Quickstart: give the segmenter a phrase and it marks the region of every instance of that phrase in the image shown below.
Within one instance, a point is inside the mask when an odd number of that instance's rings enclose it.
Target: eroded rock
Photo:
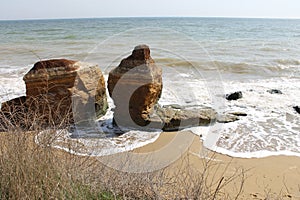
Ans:
[[[104,78],[98,66],[96,65],[69,60],[63,59],[52,59],[54,60],[49,60],[37,62],[29,72],[23,78],[26,84],[26,105],[29,111],[30,112],[34,112],[37,117],[42,118],[41,121],[47,125],[60,125],[63,123],[78,123],[95,119],[105,114],[107,107],[106,91]]]
[[[145,126],[149,123],[147,119],[153,108],[159,99],[162,91],[162,72],[161,68],[157,66],[150,55],[150,48],[146,45],[140,45],[135,47],[131,55],[121,61],[120,65],[109,73],[108,86],[109,93],[113,100],[116,106],[114,114],[114,122],[119,126],[133,127],[138,126]]]

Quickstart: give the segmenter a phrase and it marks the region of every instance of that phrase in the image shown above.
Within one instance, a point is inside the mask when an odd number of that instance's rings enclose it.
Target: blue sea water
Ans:
[[[151,49],[151,54],[157,64],[163,68],[164,89],[160,104],[166,104],[174,103],[182,105],[204,105],[213,107],[220,113],[235,111],[245,112],[249,115],[236,122],[224,125],[218,130],[219,136],[214,150],[234,156],[247,157],[260,157],[280,154],[300,156],[300,121],[299,116],[292,107],[300,104],[300,20],[292,19],[249,19],[227,18],[103,18],[99,19],[76,19],[0,21],[0,102],[24,94],[25,87],[21,77],[39,60],[54,58],[64,58],[88,62],[97,63],[105,74],[118,65],[122,58],[128,56],[134,47],[139,44],[148,44]],[[222,100],[224,94],[241,90],[244,95],[243,99],[233,102],[227,102]],[[267,89],[281,89],[282,95],[268,93]],[[192,130],[200,136],[206,131],[200,128]]]

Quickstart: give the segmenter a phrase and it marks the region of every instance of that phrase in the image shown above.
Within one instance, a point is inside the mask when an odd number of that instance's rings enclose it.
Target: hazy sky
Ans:
[[[11,19],[28,19],[61,18],[76,18],[99,17],[117,17],[140,16],[213,16],[236,17],[261,17],[284,18],[300,18],[300,0],[1,0],[0,5],[0,20]]]

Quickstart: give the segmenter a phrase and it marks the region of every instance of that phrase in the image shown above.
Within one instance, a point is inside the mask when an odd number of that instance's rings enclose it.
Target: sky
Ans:
[[[185,17],[246,17],[269,18],[300,18],[300,0],[25,0],[1,0],[0,5],[0,20],[35,19],[85,18],[112,17],[169,17],[174,16]]]

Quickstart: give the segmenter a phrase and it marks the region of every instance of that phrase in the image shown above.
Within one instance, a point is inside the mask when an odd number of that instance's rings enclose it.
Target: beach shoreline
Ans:
[[[300,158],[293,156],[272,156],[261,158],[234,158],[223,154],[217,153],[207,150],[207,154],[206,158],[200,157],[202,155],[198,153],[202,151],[203,145],[199,138],[195,137],[191,145],[186,152],[189,157],[190,165],[193,166],[201,166],[204,159],[213,159],[212,161],[216,164],[221,164],[216,176],[221,176],[225,169],[225,175],[229,176],[236,172],[236,169],[244,169],[245,180],[242,195],[242,199],[261,199],[267,195],[279,195],[288,199],[300,199],[300,187],[299,183],[300,173]],[[172,141],[176,136],[177,132],[163,132],[155,142],[134,150],[137,153],[145,153],[159,150]],[[177,168],[180,168],[183,161],[183,156],[167,167],[172,171]],[[238,181],[227,185],[225,190],[229,191],[233,191],[237,190],[236,186],[238,185],[240,180],[235,180]],[[186,132],[187,137],[192,137],[190,132]],[[161,159],[163,159],[166,155],[162,155]]]
[[[126,178],[133,176],[137,176],[146,177],[148,173],[163,173],[163,181],[174,179],[179,183],[173,182],[172,187],[167,184],[160,187],[166,190],[178,190],[179,194],[181,189],[184,191],[198,181],[192,178],[204,176],[214,190],[218,182],[223,180],[224,184],[217,195],[226,194],[226,199],[233,199],[238,193],[238,199],[300,199],[300,187],[299,183],[300,173],[300,158],[293,156],[272,156],[261,158],[235,158],[208,150],[203,148],[203,144],[199,137],[188,131],[180,132],[163,132],[154,142],[128,152],[119,153],[115,155],[98,157],[79,156],[61,149],[51,148],[52,155],[57,159],[62,159],[58,162],[71,162],[85,169],[91,168],[92,170],[88,176],[96,177],[98,173],[108,170],[114,177],[117,173],[120,176],[126,174]],[[192,141],[188,147],[182,151],[178,158],[155,170],[151,171],[154,166],[146,165],[150,163],[154,164],[165,163],[166,158],[173,155],[159,152],[171,143],[173,148],[179,141],[172,143],[180,133],[188,138],[186,142]],[[141,160],[137,162],[128,163],[130,168],[135,169],[134,163],[141,163],[140,169],[149,169],[144,172],[127,172],[114,168],[114,164],[123,165],[122,159],[118,160],[112,158],[124,158],[127,163],[126,156],[132,153],[139,155],[148,155],[149,160]],[[35,137],[37,133],[32,132],[24,133],[24,142],[29,144],[21,144],[26,148],[40,150],[46,147],[42,144],[35,144]],[[17,144],[20,140],[12,141],[11,139],[15,137],[9,133],[0,133],[5,145],[5,137],[10,138],[10,143]],[[153,161],[152,152],[160,154]],[[182,181],[181,176],[186,173],[189,175]],[[82,171],[80,176],[87,176],[86,172]],[[223,199],[220,196],[216,199]],[[21,132],[19,137],[23,137]],[[50,137],[48,140],[54,141]]]

